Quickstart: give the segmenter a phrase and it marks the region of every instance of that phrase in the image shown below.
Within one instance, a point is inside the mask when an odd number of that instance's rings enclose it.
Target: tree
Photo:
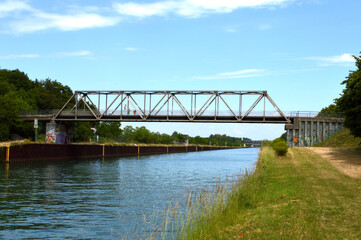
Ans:
[[[176,140],[179,144],[180,143],[186,142],[187,139],[183,134],[179,133],[176,135]]]
[[[146,127],[142,126],[143,127],[136,127],[135,131],[134,132],[134,137],[137,142],[144,143],[150,143],[151,137],[151,133]]]
[[[335,113],[339,113],[340,112],[339,107],[335,104],[330,104],[329,106],[322,108],[320,112],[319,111],[319,115],[323,115]]]
[[[21,124],[24,122],[18,119],[18,115],[21,110],[29,110],[30,107],[24,99],[15,92],[12,91],[0,96],[0,123],[1,121],[0,130],[0,140],[6,140],[10,138],[10,133],[14,133],[18,130],[22,128]]]
[[[74,124],[74,128],[73,139],[76,143],[78,141],[82,141],[86,142],[90,140],[89,139],[94,137],[94,132],[90,129],[94,126],[89,122],[75,122]]]
[[[169,135],[165,133],[164,133],[162,134],[161,135],[161,143],[164,144],[171,144],[173,140],[172,136]]]
[[[72,91],[69,87],[58,82],[48,79],[41,81],[36,80],[34,81],[30,80],[26,74],[18,70],[12,70],[0,69],[0,123],[0,140],[8,140],[10,137],[10,133],[15,133],[25,137],[30,138],[34,136],[34,132],[33,123],[21,121],[17,118],[21,111],[36,110],[57,109],[61,108],[64,104],[72,95]]]
[[[121,131],[122,132],[120,128],[121,124],[120,122],[101,122],[97,128],[97,134],[101,137],[108,139],[113,139],[113,140],[117,138],[121,135]]]
[[[343,91],[340,98],[336,99],[336,103],[340,110],[344,113],[345,117],[344,126],[350,129],[351,133],[356,137],[361,137],[361,56],[359,57],[354,56],[356,63],[357,70],[351,71],[345,81],[341,82],[347,86]]]
[[[130,142],[134,141],[134,131],[135,131],[133,127],[131,126],[127,126],[125,127],[124,127],[123,131],[122,140],[126,142]]]

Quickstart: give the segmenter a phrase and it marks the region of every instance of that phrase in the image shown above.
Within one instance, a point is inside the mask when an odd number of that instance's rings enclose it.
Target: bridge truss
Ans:
[[[73,95],[64,105],[61,109],[51,116],[51,121],[113,121],[136,122],[220,122],[243,123],[289,123],[290,121],[277,106],[266,91],[76,91]],[[273,111],[266,111],[266,105]]]

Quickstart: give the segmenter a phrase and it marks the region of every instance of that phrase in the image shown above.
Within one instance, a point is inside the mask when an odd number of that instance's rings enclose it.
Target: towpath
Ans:
[[[322,157],[330,162],[337,169],[344,174],[353,178],[357,178],[361,179],[361,150],[345,149],[340,148],[320,147],[307,147],[307,149],[311,150]]]

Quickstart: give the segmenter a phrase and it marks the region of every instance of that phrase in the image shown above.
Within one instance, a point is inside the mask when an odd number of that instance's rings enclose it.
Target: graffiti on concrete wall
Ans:
[[[65,126],[61,124],[51,123],[47,123],[46,126],[46,143],[57,143],[62,144],[66,143],[66,138],[67,138],[66,134],[66,130]]]
[[[54,123],[47,123],[46,126],[46,143],[55,143],[56,137],[56,124]]]
[[[57,124],[56,129],[56,136],[55,143],[64,144],[66,141],[66,131],[65,126],[61,124]]]

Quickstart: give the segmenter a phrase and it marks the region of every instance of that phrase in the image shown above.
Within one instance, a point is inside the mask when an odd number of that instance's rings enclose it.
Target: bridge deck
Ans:
[[[247,116],[242,119],[237,119],[233,116],[198,116],[191,121],[187,116],[168,116],[164,115],[154,116],[150,116],[145,119],[138,115],[126,115],[122,116],[118,115],[106,115],[102,116],[101,120],[94,117],[81,115],[76,117],[68,115],[68,116],[61,115],[57,117],[57,121],[87,121],[91,122],[106,121],[132,122],[200,122],[207,123],[205,122],[230,123],[281,123],[285,124],[289,123],[284,117],[278,116]],[[39,121],[44,121],[48,122],[53,119],[54,115],[20,115],[19,117],[26,121],[32,121],[36,118]]]
[[[19,117],[27,121],[31,121],[36,118],[40,121],[91,121],[95,122],[104,121],[143,122],[212,122],[235,123],[291,123],[290,119],[281,111],[266,91],[75,91],[73,95],[64,105],[61,109],[38,113],[24,113]],[[273,111],[266,111],[266,107],[270,109]]]

